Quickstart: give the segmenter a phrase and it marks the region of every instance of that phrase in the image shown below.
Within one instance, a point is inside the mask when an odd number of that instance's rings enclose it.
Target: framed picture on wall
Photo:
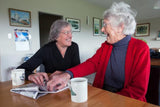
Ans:
[[[104,22],[103,21],[105,20],[101,19],[101,27],[100,31],[103,27]],[[105,36],[104,32],[101,31],[101,35],[106,37],[106,34]]]
[[[72,27],[72,31],[75,32],[80,32],[80,20],[78,19],[70,18],[66,18],[66,21],[70,23]]]
[[[137,24],[135,34],[136,37],[149,36],[150,34],[150,23],[144,23],[142,24]]]
[[[29,11],[20,10],[11,8],[9,8],[9,18],[10,26],[25,27],[31,27],[31,12]]]
[[[101,23],[99,18],[97,18],[93,17],[93,35],[98,36],[96,35],[101,35],[101,29],[100,31],[101,27]]]
[[[160,30],[158,33],[158,38],[160,38]]]

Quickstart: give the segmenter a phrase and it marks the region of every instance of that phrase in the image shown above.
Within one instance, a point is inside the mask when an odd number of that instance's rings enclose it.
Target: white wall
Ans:
[[[10,67],[15,67],[22,63],[22,58],[28,54],[30,53],[34,53],[39,49],[40,45],[39,31],[38,12],[43,12],[53,14],[61,15],[65,17],[80,19],[81,23],[81,30],[82,31],[73,33],[73,41],[77,42],[79,44],[81,61],[83,62],[85,60],[93,55],[93,54],[103,41],[105,41],[105,37],[103,37],[93,36],[92,27],[92,19],[93,17],[102,18],[102,14],[105,9],[90,4],[82,0],[0,0],[0,27],[1,31],[0,38],[0,81],[3,81],[10,80]],[[32,23],[31,28],[23,27],[17,27],[11,26],[9,25],[8,8],[13,8],[23,10],[31,11],[31,13]],[[30,41],[30,45],[31,47],[29,51],[16,51],[15,44],[14,39],[15,41],[14,33],[14,29],[27,29],[32,36],[32,38]],[[89,16],[89,25],[86,25],[86,16]],[[12,33],[12,39],[8,39],[8,33]]]
[[[0,70],[1,68],[1,49],[0,51]],[[1,72],[0,74],[0,81],[1,79]]]
[[[147,41],[148,46],[151,48],[160,48],[160,41],[159,40],[155,40],[156,37],[158,37],[158,31],[160,31],[160,18],[153,18],[155,19],[151,19],[139,21],[136,23],[140,23],[138,24],[143,23],[150,23],[150,35],[149,36],[141,37],[135,37],[139,39],[140,38],[141,38]]]

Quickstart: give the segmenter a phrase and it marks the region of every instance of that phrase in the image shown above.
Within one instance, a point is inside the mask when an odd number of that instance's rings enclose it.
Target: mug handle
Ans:
[[[71,80],[69,80],[68,84],[69,90],[70,88],[71,94],[72,96],[76,96],[76,94],[73,90],[71,86]]]
[[[71,90],[71,81],[69,80],[67,84],[70,90]]]
[[[16,77],[16,73],[11,73],[11,79],[12,79]]]

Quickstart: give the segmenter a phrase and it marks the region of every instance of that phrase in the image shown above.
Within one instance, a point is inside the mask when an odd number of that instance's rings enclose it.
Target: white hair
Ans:
[[[105,17],[103,18],[109,20],[112,26],[121,26],[119,25],[124,24],[124,28],[123,33],[126,35],[130,35],[134,34],[136,26],[136,22],[135,19],[137,12],[129,7],[131,6],[123,2],[119,2],[119,3],[114,2],[110,8],[111,9],[107,9],[104,13],[103,16]]]

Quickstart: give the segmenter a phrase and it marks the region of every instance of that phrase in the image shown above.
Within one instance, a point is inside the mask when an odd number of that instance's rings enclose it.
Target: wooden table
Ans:
[[[148,103],[137,100],[127,97],[113,93],[97,88],[94,87],[89,85],[88,88],[88,101],[84,103],[77,103],[71,102],[70,93],[69,89],[63,91],[55,94],[48,94],[39,98],[40,99],[35,100],[31,98],[26,97],[15,93],[10,92],[11,87],[12,89],[11,81],[7,81],[9,82],[0,82],[0,106],[3,107],[158,107],[158,106]]]
[[[160,66],[160,59],[151,58],[151,66]]]

